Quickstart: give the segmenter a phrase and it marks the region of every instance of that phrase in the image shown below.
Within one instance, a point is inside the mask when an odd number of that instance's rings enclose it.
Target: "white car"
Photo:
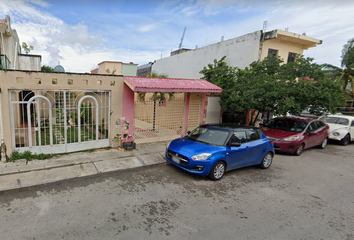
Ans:
[[[327,115],[329,116],[319,118],[324,122],[329,125],[330,129],[329,139],[331,139],[339,141],[343,145],[347,145],[350,141],[354,141],[354,116],[340,115]]]

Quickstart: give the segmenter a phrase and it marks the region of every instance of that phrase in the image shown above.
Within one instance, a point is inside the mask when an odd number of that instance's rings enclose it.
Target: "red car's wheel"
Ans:
[[[304,150],[305,144],[303,143],[301,144],[300,144],[294,153],[294,155],[299,156],[301,155]]]

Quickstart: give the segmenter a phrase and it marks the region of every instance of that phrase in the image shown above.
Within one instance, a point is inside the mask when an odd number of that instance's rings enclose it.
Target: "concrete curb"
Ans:
[[[105,150],[98,150],[92,153],[81,152],[69,154],[47,160],[35,160],[29,161],[23,160],[19,160],[13,163],[0,163],[0,192],[4,191],[8,191],[25,188],[76,178],[88,176],[115,171],[163,163],[165,162],[164,153],[166,142],[158,142],[156,143],[142,144],[137,150],[129,151],[120,151],[115,149]]]

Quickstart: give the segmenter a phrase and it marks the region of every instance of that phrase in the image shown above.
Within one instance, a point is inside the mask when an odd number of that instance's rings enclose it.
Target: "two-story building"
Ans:
[[[226,56],[225,60],[228,65],[240,68],[242,69],[249,66],[249,64],[255,61],[262,60],[269,55],[279,56],[285,63],[294,61],[297,54],[303,55],[305,50],[323,43],[322,40],[309,37],[304,34],[298,34],[281,30],[276,30],[264,32],[262,30],[250,33],[203,47],[194,49],[181,49],[171,52],[170,56],[138,67],[138,74],[144,71],[145,76],[146,69],[150,69],[160,74],[166,74],[172,78],[201,78],[202,76],[199,72],[206,66],[214,61],[214,59],[220,59],[224,56]],[[230,118],[226,115],[222,117],[220,114],[219,97],[213,96],[209,96],[206,123],[220,122],[222,118]],[[231,121],[239,121],[231,117]]]
[[[21,54],[21,44],[16,30],[11,28],[10,16],[9,18],[8,14],[5,19],[0,19],[0,69],[26,70],[39,71],[41,70],[41,55],[25,54]]]

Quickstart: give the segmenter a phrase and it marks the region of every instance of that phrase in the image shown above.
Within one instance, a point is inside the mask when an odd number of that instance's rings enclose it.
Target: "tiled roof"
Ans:
[[[6,24],[5,19],[0,19],[0,24]]]
[[[221,93],[223,89],[205,80],[201,79],[191,79],[169,78],[160,78],[144,77],[124,76],[126,84],[135,92],[206,92],[210,93],[214,92]]]

